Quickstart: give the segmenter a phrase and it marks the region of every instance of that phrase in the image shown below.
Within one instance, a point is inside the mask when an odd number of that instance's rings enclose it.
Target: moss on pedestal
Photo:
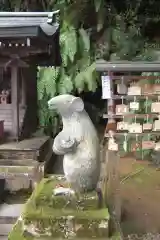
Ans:
[[[35,238],[32,236],[25,236],[24,233],[22,225],[22,224],[23,223],[18,220],[12,230],[8,237],[8,240],[32,240]]]
[[[98,201],[96,192],[88,193],[84,195],[80,195],[78,199],[74,196],[75,197],[58,196],[54,196],[53,190],[58,186],[69,187],[63,176],[53,176],[48,178],[43,179],[37,187],[25,205],[25,207],[22,218],[23,218],[23,224],[25,225],[25,229],[35,229],[31,232],[37,232],[41,237],[62,238],[73,237],[74,239],[79,238],[89,238],[93,237],[102,238],[108,237],[108,228],[109,214],[107,208],[97,209]],[[9,236],[9,240],[15,240],[17,239],[22,240],[27,239],[25,240],[31,239],[31,235],[28,234],[24,239],[24,232],[22,228],[22,223],[19,222],[15,227]],[[69,199],[71,204],[66,205]],[[77,200],[81,200],[81,203]],[[20,234],[19,236],[16,234]],[[26,230],[25,233],[26,236]]]

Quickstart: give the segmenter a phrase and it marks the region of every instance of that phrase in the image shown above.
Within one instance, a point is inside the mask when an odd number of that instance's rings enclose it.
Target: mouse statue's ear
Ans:
[[[75,112],[80,112],[84,110],[84,104],[81,98],[77,97],[73,99],[71,105],[71,109]]]

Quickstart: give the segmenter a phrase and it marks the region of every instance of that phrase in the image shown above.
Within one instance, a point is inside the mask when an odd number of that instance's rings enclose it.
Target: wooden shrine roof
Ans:
[[[57,15],[59,11],[54,11],[56,12],[0,12],[0,39],[5,38],[20,38],[25,37],[39,37],[42,35],[44,35],[48,37],[52,37],[56,33],[59,28],[59,26],[55,19],[56,13]]]
[[[14,64],[18,61],[21,66],[26,66],[25,62],[31,61],[40,66],[60,66],[61,62],[60,50],[59,43],[59,25],[56,21],[56,17],[59,11],[52,12],[0,12],[0,66],[6,66],[6,61],[9,68],[8,62]],[[20,59],[22,60],[20,63]]]
[[[147,62],[143,61],[118,61],[108,62],[104,60],[97,60],[96,63],[96,70],[100,72],[108,72],[106,71],[117,72],[152,72],[152,71],[159,72],[160,70],[160,62],[158,61]]]

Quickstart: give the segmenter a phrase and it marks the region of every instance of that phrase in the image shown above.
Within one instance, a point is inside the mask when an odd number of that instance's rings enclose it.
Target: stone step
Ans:
[[[35,160],[37,159],[37,155],[38,153],[34,150],[35,151],[31,150],[33,151],[29,150],[25,150],[13,149],[15,150],[7,149],[0,149],[0,158],[3,159],[15,159],[24,160],[25,162],[26,158],[28,161],[28,159],[31,160]]]
[[[16,192],[22,190],[30,190],[34,187],[37,180],[36,172],[35,171],[36,167],[34,166],[0,166],[0,179],[5,179],[5,190],[7,190],[11,192]]]
[[[5,203],[0,206],[0,240],[2,240],[6,238],[11,231],[14,225],[19,217],[21,213],[23,208],[23,204],[7,204]]]
[[[1,174],[1,173],[8,174],[12,174],[16,173],[14,174],[19,173],[17,174],[21,173],[19,174],[23,173],[21,174],[28,173],[32,173],[35,167],[36,166],[15,166],[1,165],[0,168],[0,176]]]
[[[31,191],[33,189],[35,181],[33,174],[23,173],[7,173],[1,172],[0,175],[0,196],[3,202],[3,198],[5,195],[6,190],[10,192],[14,193],[21,190],[27,190]],[[0,218],[0,222],[1,224],[1,220]],[[12,219],[11,222],[12,224]]]
[[[0,179],[11,180],[15,178],[28,178],[32,179],[33,178],[33,174],[31,173],[20,173],[22,172],[17,173],[13,172],[15,173],[10,172],[6,173],[8,172],[0,172]]]
[[[5,166],[35,166],[37,165],[37,161],[29,159],[0,159],[0,167],[4,165]]]
[[[0,236],[0,240],[8,240],[8,237],[6,236]]]
[[[21,215],[24,205],[25,204],[7,204],[5,203],[1,205],[0,208],[0,219],[5,217],[17,219]]]
[[[35,181],[33,175],[34,174],[22,173],[0,173],[0,178],[4,178],[5,180],[5,190],[8,190],[10,192],[15,193],[21,190],[30,190],[34,187],[34,183]]]
[[[17,219],[16,217],[16,219],[13,217],[0,217],[0,226],[3,225],[7,224],[5,225],[11,225],[15,224],[15,223]],[[0,234],[1,236],[1,231]]]
[[[15,224],[15,223],[19,217],[22,211],[23,205],[24,204],[7,204],[5,203],[1,205],[0,210],[0,236],[3,235],[9,231],[10,232],[12,228],[13,224]],[[4,232],[1,231],[4,229]]]
[[[0,240],[1,240],[1,237],[9,236],[7,235],[12,231],[13,225],[14,224],[0,224]]]

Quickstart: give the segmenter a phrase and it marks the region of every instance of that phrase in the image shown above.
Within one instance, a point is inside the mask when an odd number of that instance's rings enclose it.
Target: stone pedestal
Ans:
[[[23,214],[23,220],[18,221],[15,228],[11,233],[9,237],[10,240],[14,240],[14,235],[20,240],[32,235],[34,239],[41,237],[45,239],[51,238],[54,239],[73,238],[71,239],[84,238],[98,238],[103,239],[108,237],[108,226],[109,216],[108,209],[104,207],[101,209],[97,209],[98,201],[96,192],[92,192],[88,194],[78,196],[55,196],[53,192],[55,188],[61,186],[65,187],[69,187],[63,176],[56,176],[48,178],[42,180],[33,193],[31,197],[26,204],[24,213]],[[81,203],[77,200],[79,199]],[[23,236],[23,238],[19,236]]]

